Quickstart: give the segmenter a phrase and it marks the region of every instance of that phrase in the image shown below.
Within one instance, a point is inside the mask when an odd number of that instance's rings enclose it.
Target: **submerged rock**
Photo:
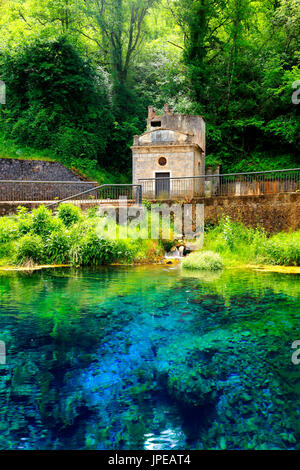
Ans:
[[[263,341],[246,331],[239,332],[223,330],[206,333],[203,337],[196,337],[160,348],[157,356],[159,378],[166,384],[169,394],[186,409],[194,410],[198,419],[197,433],[204,448],[231,449],[264,448],[269,449],[293,447],[296,441],[292,431],[293,427],[287,408],[283,406],[281,386],[274,373],[268,366],[268,349]],[[203,425],[202,416],[205,416],[205,425]]]

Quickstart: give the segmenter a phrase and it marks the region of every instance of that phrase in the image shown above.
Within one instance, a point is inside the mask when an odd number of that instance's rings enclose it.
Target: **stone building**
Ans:
[[[200,116],[173,114],[168,105],[164,105],[164,115],[158,117],[152,105],[148,109],[147,128],[146,132],[139,136],[134,136],[134,143],[132,147],[133,159],[133,184],[142,184],[145,197],[158,197],[165,198],[188,197],[203,193],[204,178],[190,178],[205,174],[205,120]]]

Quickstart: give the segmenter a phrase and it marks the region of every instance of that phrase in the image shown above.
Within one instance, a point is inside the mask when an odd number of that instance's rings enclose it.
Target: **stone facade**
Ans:
[[[184,192],[186,196],[198,195],[205,181],[188,179],[183,177],[191,177],[205,174],[205,120],[200,116],[192,116],[180,114],[173,114],[168,105],[164,105],[164,116],[157,116],[154,108],[150,106],[148,110],[147,129],[144,134],[134,137],[134,143],[132,147],[133,159],[133,184],[142,184],[144,197],[159,196],[179,197],[179,193]],[[173,178],[180,178],[180,180],[173,180]]]

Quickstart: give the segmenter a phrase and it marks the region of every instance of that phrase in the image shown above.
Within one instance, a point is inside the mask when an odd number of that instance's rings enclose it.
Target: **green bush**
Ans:
[[[70,251],[70,257],[72,265],[83,265],[81,266],[94,265],[109,264],[114,262],[117,257],[117,251],[115,242],[104,239],[100,239],[96,233],[91,231],[80,238],[79,242],[73,244]]]
[[[70,237],[69,233],[65,231],[53,231],[46,240],[45,245],[45,251],[47,258],[49,262],[60,263],[65,263],[69,262],[69,253],[71,244]]]
[[[1,243],[0,246],[0,259],[5,260],[5,262],[9,261],[10,258],[14,251],[13,246],[13,242],[9,242],[7,243]]]
[[[29,145],[38,149],[49,149],[58,156],[69,161],[75,157],[82,159],[93,159],[102,163],[109,152],[107,148],[111,140],[113,119],[109,97],[109,86],[106,79],[106,75],[98,68],[92,67],[72,44],[65,38],[61,37],[52,41],[45,39],[38,39],[17,47],[3,54],[0,66],[1,78],[6,84],[9,93],[10,105],[3,114],[0,111],[0,125],[3,132],[15,141],[23,145]]]
[[[28,208],[20,206],[17,209],[16,222],[17,220],[18,226],[19,236],[25,235],[25,234],[30,232],[32,229],[32,214],[28,212]]]
[[[0,219],[0,243],[6,243],[17,238],[18,238],[18,224],[13,220],[8,217],[3,217],[1,218]]]
[[[68,203],[69,204],[65,203],[64,204],[60,204],[58,208],[58,216],[63,222],[66,227],[69,227],[80,220],[82,215],[81,210],[80,208],[72,204]]]
[[[155,240],[147,239],[147,228],[142,225],[137,239],[135,228],[129,226],[128,231],[129,239],[115,239],[116,231],[112,220],[107,230],[99,230],[99,223],[102,219],[98,217],[94,210],[84,214],[78,207],[71,204],[61,204],[58,209],[58,214],[54,214],[43,205],[29,213],[27,209],[20,207],[14,217],[0,217],[0,257],[5,264],[10,262],[25,263],[29,261],[36,263],[69,263],[82,266],[108,264],[114,263],[153,262],[161,259],[165,250],[170,248],[173,240]],[[212,227],[207,230],[205,237],[204,251],[193,253],[183,260],[182,267],[192,269],[216,271],[223,268],[225,262],[232,266],[237,264],[256,263],[300,266],[300,231],[291,233],[281,233],[268,237],[263,229],[256,229],[248,228],[240,223],[233,222],[228,218],[223,218],[218,226]]]
[[[241,223],[232,221],[229,217],[223,217],[220,221],[219,225],[207,229],[205,236],[205,248],[208,250],[214,251],[221,254],[231,262],[241,262],[246,263],[260,260],[262,249],[267,239],[264,229],[258,228],[255,229],[247,227]]]
[[[208,230],[205,236],[205,248],[222,254],[229,264],[236,263],[258,263],[284,265],[300,265],[300,231],[291,233],[282,232],[275,235],[268,236],[263,228],[249,228],[238,222],[234,222],[228,217],[223,217],[219,225]]]
[[[184,259],[182,263],[182,267],[188,269],[195,269],[211,271],[215,271],[220,270],[224,268],[224,264],[223,260],[219,254],[209,251],[201,251],[199,252],[195,252],[189,255]]]
[[[44,252],[44,247],[42,239],[39,235],[26,234],[17,242],[15,254],[15,261],[22,264],[30,262],[38,263],[42,263],[45,259]]]
[[[52,222],[52,212],[44,206],[39,206],[38,208],[33,210],[32,213],[32,230],[34,234],[42,236],[46,236],[47,234],[51,232]]]
[[[300,266],[300,231],[293,233],[280,233],[269,238],[264,244],[261,248],[261,253],[263,257],[264,262],[271,264],[279,265]]]

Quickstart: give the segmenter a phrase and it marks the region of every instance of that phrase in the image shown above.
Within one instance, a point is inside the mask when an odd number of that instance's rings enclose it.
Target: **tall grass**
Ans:
[[[95,211],[82,212],[79,208],[71,204],[61,204],[54,214],[42,205],[30,213],[26,208],[19,208],[17,214],[12,217],[0,217],[0,264],[19,264],[23,265],[34,264],[69,264],[81,266],[118,263],[153,262],[163,257],[164,253],[163,240],[149,240],[146,227],[141,226],[140,231],[136,231],[134,227],[129,226],[128,233],[121,227],[111,220],[106,231],[101,223],[102,219]]]
[[[162,258],[165,252],[173,244],[174,232],[172,228],[170,233],[162,232],[159,239],[151,240],[146,220],[142,220],[138,230],[134,225],[119,226],[112,219],[106,229],[101,218],[94,209],[84,213],[77,207],[71,204],[61,204],[55,213],[42,206],[29,213],[27,209],[21,207],[14,217],[0,217],[0,264],[54,264],[93,265],[119,263],[137,263],[154,262]],[[234,222],[227,217],[223,217],[217,226],[207,228],[203,251],[185,260],[183,264],[187,267],[215,269],[222,266],[222,259],[226,265],[255,264],[253,263],[300,266],[300,231],[268,236],[263,229],[248,228],[240,223]],[[152,226],[159,221],[152,220]],[[213,253],[204,255],[204,251]],[[155,231],[159,233],[159,225]]]
[[[249,228],[238,222],[234,222],[228,217],[223,217],[217,226],[207,230],[205,237],[204,249],[220,253],[227,263],[232,265],[248,263],[259,263],[281,265],[300,266],[300,231],[288,233],[279,233],[275,235],[268,236],[263,228]]]
[[[189,255],[184,259],[182,263],[182,267],[189,269],[196,269],[208,271],[218,271],[224,268],[224,264],[223,259],[219,254],[209,251],[201,251],[199,252],[195,252]]]

